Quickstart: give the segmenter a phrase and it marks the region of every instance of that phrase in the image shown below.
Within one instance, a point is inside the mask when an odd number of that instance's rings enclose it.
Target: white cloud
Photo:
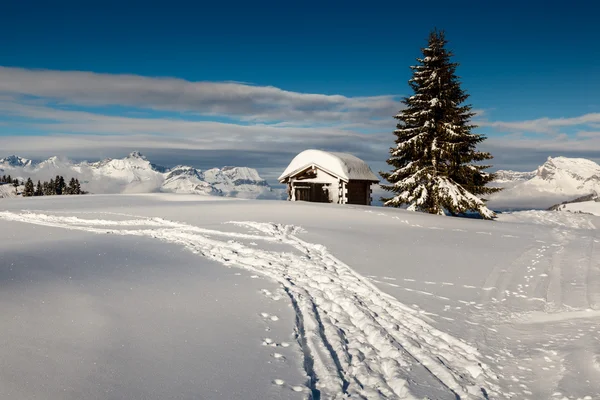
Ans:
[[[591,126],[600,123],[600,113],[589,113],[577,117],[569,118],[543,118],[521,121],[513,121],[509,122],[503,121],[477,121],[478,125],[489,127],[499,130],[541,133],[547,133],[551,134],[558,133],[558,128],[586,125]]]
[[[224,115],[252,121],[301,121],[324,122],[357,121],[375,117],[392,117],[401,107],[401,103],[394,96],[388,95],[365,97],[353,97],[293,92],[270,86],[256,86],[233,82],[195,82],[174,78],[160,78],[129,75],[102,74],[90,72],[38,70],[0,67],[0,93],[24,96],[32,96],[56,100],[73,105],[115,105],[184,112],[192,112],[205,115]]]
[[[600,138],[600,130],[598,131],[579,131],[576,133],[576,137],[581,138]]]
[[[308,148],[351,152],[371,163],[374,170],[389,170],[385,162],[395,138],[392,133],[397,121],[392,118],[403,106],[394,96],[353,97],[292,92],[269,86],[257,86],[236,82],[192,82],[174,78],[155,78],[138,76],[22,69],[0,67],[0,117],[7,116],[0,124],[4,133],[12,127],[44,132],[37,136],[0,136],[1,156],[11,153],[37,158],[59,155],[92,159],[120,156],[131,150],[143,150],[175,158],[193,151],[213,161],[215,166],[253,162],[272,172],[282,168],[293,154]],[[571,118],[544,118],[521,121],[486,121],[486,110],[478,109],[476,124],[508,135],[490,135],[480,148],[492,152],[494,167],[526,170],[535,168],[549,155],[563,155],[595,158],[600,150],[600,113],[590,113]],[[103,115],[94,106],[113,105],[127,107],[120,115]],[[169,111],[173,118],[157,117],[153,110]],[[577,127],[578,132],[569,137],[561,131],[568,127]],[[216,122],[214,116],[225,116],[234,123]],[[552,134],[535,138],[525,137],[525,133]]]

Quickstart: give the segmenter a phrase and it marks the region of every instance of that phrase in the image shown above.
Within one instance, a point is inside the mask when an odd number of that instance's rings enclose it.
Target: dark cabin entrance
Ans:
[[[295,201],[301,201],[330,203],[328,184],[304,182],[300,185],[295,186]]]
[[[360,181],[351,181],[347,183],[347,204],[362,205],[370,205],[370,194],[369,192],[370,182]]]

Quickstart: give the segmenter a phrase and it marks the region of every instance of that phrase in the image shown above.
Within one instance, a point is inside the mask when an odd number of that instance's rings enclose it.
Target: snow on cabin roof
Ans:
[[[351,154],[345,153],[329,152],[310,149],[312,150],[306,150],[298,154],[291,162],[279,178],[279,182],[300,172],[313,165],[340,178],[345,181],[354,180],[365,180],[375,182],[379,182],[378,178],[372,171],[366,162]]]

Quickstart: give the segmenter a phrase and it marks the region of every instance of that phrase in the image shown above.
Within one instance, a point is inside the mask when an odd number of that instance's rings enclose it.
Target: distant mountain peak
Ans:
[[[9,167],[24,167],[31,166],[32,164],[32,160],[21,157],[15,155],[11,155],[0,159],[0,166]]]
[[[0,172],[4,167],[8,171],[17,171],[26,177],[35,178],[39,176],[45,178],[58,174],[73,176],[86,183],[86,189],[93,193],[144,193],[156,191],[250,198],[283,198],[283,191],[272,189],[254,168],[226,166],[222,169],[214,168],[204,172],[193,167],[180,165],[170,169],[153,164],[139,151],[133,151],[127,157],[114,159],[109,158],[94,162],[75,163],[63,157],[54,156],[34,165],[28,160],[13,155],[0,160]]]
[[[550,157],[532,173],[522,173],[511,171],[497,171],[494,185],[504,187],[504,190],[490,197],[490,202],[497,208],[499,203],[505,206],[520,203],[529,205],[534,208],[546,208],[552,205],[596,193],[600,193],[600,165],[591,160],[582,158],[572,158],[561,156],[557,157]]]
[[[147,159],[141,152],[137,151],[132,151],[128,156],[128,158],[138,158],[143,160],[147,160]]]
[[[577,181],[584,181],[594,177],[595,176],[600,176],[600,165],[590,160],[582,158],[552,157],[548,157],[547,161],[536,170],[537,177],[544,180],[551,180],[564,179],[568,176]]]

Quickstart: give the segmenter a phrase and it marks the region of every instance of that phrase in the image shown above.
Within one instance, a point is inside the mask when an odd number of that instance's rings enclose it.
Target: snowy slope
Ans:
[[[600,200],[592,201],[578,202],[565,204],[559,207],[559,211],[563,211],[575,213],[587,213],[595,215],[600,217]]]
[[[177,166],[168,172],[165,177],[165,181],[162,183],[161,190],[162,192],[209,195],[222,195],[223,193],[218,189],[209,183],[203,180],[201,172],[194,168],[185,166]]]
[[[0,183],[0,198],[3,198],[16,197],[15,190],[15,189],[12,184],[6,184]]]
[[[600,166],[593,161],[581,158],[549,157],[545,163],[532,172],[519,173],[512,171],[497,171],[498,178],[494,185],[506,188],[497,194],[490,196],[489,206],[496,209],[509,208],[533,208],[544,209],[558,203],[593,193],[600,193]]]
[[[265,180],[260,177],[256,170],[245,167],[225,167],[222,169],[213,168],[203,172],[203,176],[204,180],[223,193],[228,196],[244,198],[273,198],[282,199],[281,191],[273,191]]]
[[[73,163],[67,159],[55,156],[36,164],[28,160],[13,156],[6,158],[4,166],[6,172],[22,178],[31,177],[35,180],[48,180],[58,175],[77,178],[82,182],[84,189],[93,193],[142,193],[163,192],[240,197],[253,199],[262,198],[281,199],[284,191],[272,189],[265,180],[261,178],[255,169],[244,167],[228,167],[211,169],[204,172],[191,167],[181,166],[169,169],[153,164],[139,152],[133,152],[123,159],[107,159],[96,162]]]
[[[498,222],[432,216],[395,209],[283,202],[237,201],[207,201],[208,197],[158,194],[139,196],[92,196],[5,200],[0,216],[0,279],[5,288],[0,295],[5,312],[0,315],[0,337],[9,339],[0,348],[1,397],[62,399],[105,398],[108,392],[129,398],[311,398],[420,399],[529,399],[600,398],[600,273],[599,218],[590,215],[537,211],[500,215]]]

